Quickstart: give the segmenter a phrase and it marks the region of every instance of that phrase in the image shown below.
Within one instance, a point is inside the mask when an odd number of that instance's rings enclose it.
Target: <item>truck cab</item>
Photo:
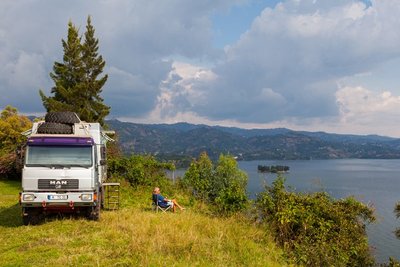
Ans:
[[[111,139],[102,131],[99,123],[78,122],[71,125],[71,133],[65,134],[42,133],[38,130],[44,122],[35,122],[28,136],[25,153],[25,160],[22,172],[22,190],[20,200],[24,224],[35,224],[41,217],[51,213],[80,213],[93,220],[98,220],[100,216],[100,208],[102,204],[102,184],[106,179],[106,142]]]

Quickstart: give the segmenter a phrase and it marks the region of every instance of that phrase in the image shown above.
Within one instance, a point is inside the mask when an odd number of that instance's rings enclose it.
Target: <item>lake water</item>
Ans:
[[[378,262],[387,262],[390,256],[400,259],[400,242],[393,233],[396,228],[400,226],[400,219],[396,219],[394,212],[393,212],[395,204],[400,200],[400,160],[376,160],[346,159],[344,160],[321,160],[299,161],[271,161],[267,160],[259,161],[242,161],[238,162],[240,169],[248,173],[249,179],[248,184],[248,188],[251,198],[255,198],[255,195],[263,190],[265,184],[271,184],[277,176],[274,174],[262,174],[257,172],[257,165],[285,165],[290,167],[290,172],[283,175],[287,178],[286,185],[291,187],[296,191],[306,192],[325,191],[335,198],[341,198],[349,196],[353,196],[364,203],[373,205],[377,218],[377,222],[368,226],[367,229],[370,245],[373,249],[374,256]]]

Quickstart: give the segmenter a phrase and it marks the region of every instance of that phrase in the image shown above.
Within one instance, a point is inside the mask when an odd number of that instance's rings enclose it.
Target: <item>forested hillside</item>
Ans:
[[[293,131],[288,129],[255,129],[249,130],[216,126],[196,125],[185,123],[179,123],[170,125],[164,124],[139,124],[110,120],[106,123],[119,134],[119,140],[124,153],[129,154],[134,153],[147,153],[156,155],[160,158],[171,158],[181,156],[195,157],[205,150],[211,158],[215,159],[222,153],[229,153],[242,160],[265,159],[284,159],[288,160],[301,159],[326,159],[349,158],[362,158],[383,159],[400,158],[400,139],[373,135],[366,136],[333,134],[318,132]]]

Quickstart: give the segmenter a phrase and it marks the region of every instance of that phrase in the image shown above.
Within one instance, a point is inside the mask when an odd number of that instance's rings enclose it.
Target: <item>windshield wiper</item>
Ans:
[[[87,165],[81,164],[69,164],[68,167],[75,167],[90,168],[91,166],[92,165],[88,165],[86,164]]]
[[[73,167],[90,168],[91,166],[92,165],[82,164],[26,164],[27,167],[44,167],[58,169],[69,168]]]
[[[27,167],[46,167],[50,168],[53,166],[49,164],[26,164]]]

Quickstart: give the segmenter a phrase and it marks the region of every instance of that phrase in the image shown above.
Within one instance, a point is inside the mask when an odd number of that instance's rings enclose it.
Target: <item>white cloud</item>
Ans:
[[[228,7],[236,2],[226,0],[189,2],[181,0],[162,1],[112,0],[87,1],[73,0],[67,2],[58,0],[45,1],[39,0],[21,1],[0,1],[0,67],[9,66],[0,73],[0,106],[11,104],[16,105],[22,112],[43,110],[38,95],[38,89],[42,87],[48,95],[52,84],[48,76],[54,62],[62,60],[61,38],[66,38],[68,21],[72,21],[80,29],[80,33],[84,33],[87,15],[91,15],[96,34],[100,41],[100,52],[106,61],[107,71],[110,71],[110,78],[103,91],[107,104],[111,105],[113,115],[143,115],[148,113],[154,108],[161,90],[160,85],[172,69],[171,62],[166,62],[162,59],[172,55],[199,58],[215,57],[215,50],[211,47],[212,33],[210,15],[217,9]],[[22,102],[14,95],[14,87],[27,83],[31,87],[24,89],[27,98],[36,99],[37,103]],[[31,56],[30,60],[36,60],[35,67],[27,61],[27,55]],[[7,75],[12,68],[18,68],[11,77]],[[16,65],[23,62],[24,66]],[[34,78],[36,82],[31,83]]]
[[[109,79],[103,91],[105,102],[112,107],[111,117],[138,118],[144,121],[167,122],[181,120],[206,123],[232,124],[245,127],[286,127],[356,132],[380,131],[387,130],[389,134],[397,131],[388,123],[398,116],[399,78],[391,78],[390,87],[382,76],[391,61],[390,69],[400,68],[400,19],[400,2],[393,0],[371,1],[370,5],[354,0],[321,0],[283,1],[272,8],[265,8],[239,40],[220,51],[212,47],[213,27],[210,17],[217,11],[245,1],[212,0],[198,1],[173,0],[169,1],[108,0],[90,1],[71,0],[67,2],[59,0],[45,1],[41,0],[17,1],[6,0],[0,2],[0,107],[11,103],[23,112],[43,112],[37,90],[42,87],[48,95],[53,84],[48,75],[54,62],[62,59],[61,39],[66,37],[68,20],[72,20],[84,33],[87,15],[91,15],[100,43],[100,52],[106,61],[105,73],[109,73]],[[187,63],[207,61],[203,66]],[[364,79],[362,73],[369,73]],[[380,124],[379,130],[373,127]],[[381,88],[387,88],[383,94]],[[188,59],[185,64],[181,59]]]
[[[225,48],[226,58],[212,70],[216,78],[207,82],[203,81],[193,85],[208,101],[192,102],[192,110],[202,116],[217,120],[230,119],[252,123],[265,123],[295,118],[301,121],[322,118],[330,118],[340,115],[336,100],[337,82],[343,78],[374,70],[378,66],[385,63],[388,59],[400,56],[400,35],[397,30],[400,26],[400,20],[394,18],[400,11],[400,2],[387,0],[374,2],[368,8],[363,2],[351,1],[288,1],[279,4],[274,8],[266,8],[237,43]],[[273,88],[273,93],[266,97],[266,88]]]
[[[2,77],[5,77],[9,86],[13,88],[25,89],[34,86],[39,86],[42,78],[45,71],[43,67],[43,56],[36,54],[27,54],[26,52],[22,51],[18,56],[15,61],[8,62],[4,67],[2,71]]]
[[[400,117],[400,96],[394,96],[391,92],[385,91],[377,93],[366,89],[362,87],[344,87],[337,91],[336,95],[341,115],[342,122],[348,124],[357,124],[376,127],[378,128],[383,127],[392,126],[396,120]],[[398,130],[399,134],[400,130]]]

